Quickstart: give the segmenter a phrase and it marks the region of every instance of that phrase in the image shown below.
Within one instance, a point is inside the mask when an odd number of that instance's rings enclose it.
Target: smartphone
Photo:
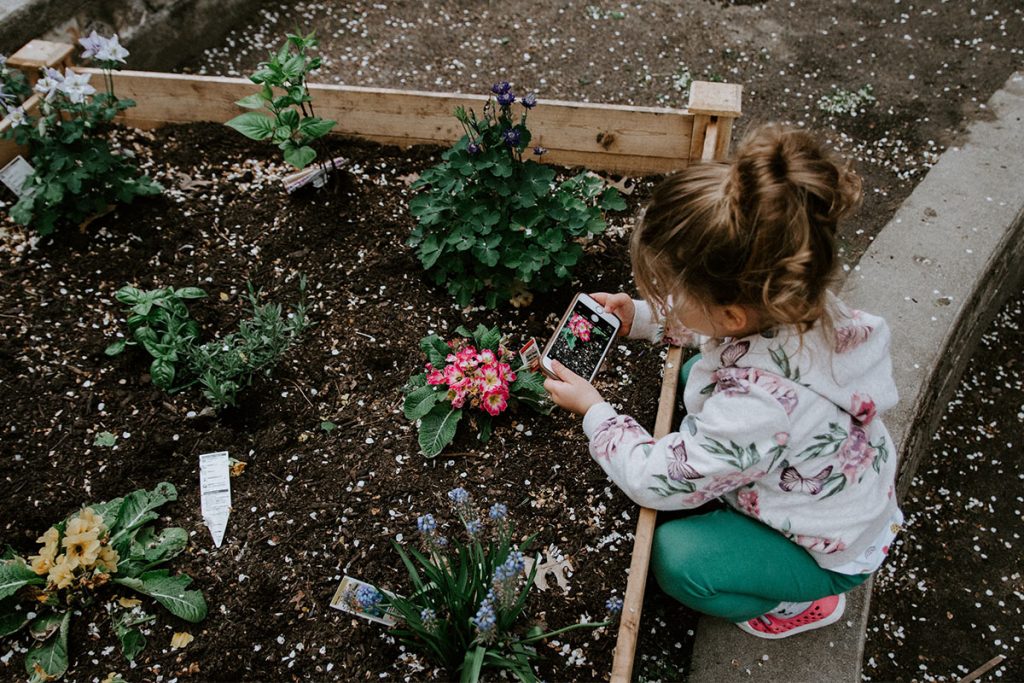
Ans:
[[[600,304],[587,294],[579,293],[573,300],[545,348],[541,358],[541,369],[550,376],[556,376],[550,361],[555,360],[587,380],[592,381],[618,332],[621,322],[617,316],[604,310]]]

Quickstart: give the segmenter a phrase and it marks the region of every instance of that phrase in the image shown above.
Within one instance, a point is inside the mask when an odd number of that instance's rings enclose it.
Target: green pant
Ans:
[[[782,601],[801,602],[846,592],[863,582],[869,575],[844,575],[820,568],[807,551],[768,526],[731,509],[719,509],[714,511],[665,521],[656,528],[653,542],[651,566],[658,583],[664,592],[692,609],[737,622],[753,618],[774,609]],[[692,366],[701,356],[697,355],[689,360],[681,369],[684,384]]]

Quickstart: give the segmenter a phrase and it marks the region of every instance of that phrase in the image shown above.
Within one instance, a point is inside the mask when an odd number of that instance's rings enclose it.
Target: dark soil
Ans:
[[[400,150],[334,140],[335,153],[351,158],[352,174],[334,187],[287,197],[275,176],[284,170],[273,147],[251,143],[220,125],[173,126],[135,138],[136,149],[151,155],[150,172],[169,189],[164,196],[122,208],[92,224],[89,235],[69,233],[25,256],[14,239],[0,281],[0,401],[3,540],[27,557],[44,529],[82,505],[171,481],[181,498],[166,509],[167,521],[192,533],[190,551],[172,566],[193,576],[210,604],[209,618],[193,627],[161,611],[132,679],[191,678],[198,680],[377,679],[379,674],[428,678],[378,627],[327,607],[344,573],[404,592],[409,588],[390,540],[414,542],[417,515],[445,510],[444,492],[464,485],[482,505],[505,501],[522,535],[537,531],[539,548],[554,544],[575,566],[570,593],[534,591],[529,613],[553,628],[604,616],[607,597],[624,590],[636,510],[590,461],[579,421],[560,411],[548,419],[529,412],[500,418],[490,443],[482,446],[467,429],[437,460],[419,456],[415,428],[401,415],[402,386],[424,363],[417,341],[432,330],[444,335],[460,324],[499,324],[517,348],[531,335],[544,342],[575,291],[616,290],[629,279],[625,225],[651,186],[643,180],[606,235],[589,243],[578,280],[522,309],[460,311],[445,293],[427,283],[412,251],[403,244],[412,226],[404,177],[436,161],[435,149]],[[207,338],[232,330],[243,313],[247,280],[271,300],[293,304],[300,272],[309,278],[311,327],[274,372],[242,393],[240,405],[215,418],[198,415],[205,405],[197,388],[170,397],[150,384],[146,353],[136,349],[111,360],[102,351],[125,328],[123,307],[112,298],[118,287],[200,286],[211,296],[193,307]],[[662,356],[658,348],[623,343],[615,345],[596,384],[612,402],[627,405],[640,421],[652,424],[658,395],[648,385],[659,375]],[[248,464],[233,482],[233,509],[223,547],[215,549],[198,510],[198,454],[221,450]],[[547,680],[594,679],[610,669],[612,629],[561,637],[538,670]],[[129,667],[106,649],[114,645],[105,611],[97,609],[72,621],[72,680],[87,680]],[[196,639],[182,652],[167,647],[174,630],[190,631]],[[669,606],[665,618],[692,629],[695,617]],[[103,430],[119,436],[113,449],[92,445]],[[672,649],[683,637],[671,632],[649,646]],[[5,660],[4,671],[14,678],[22,665],[20,655]],[[331,433],[320,428],[322,420],[338,425]]]
[[[1023,292],[1007,303],[985,334],[935,437],[931,454],[922,463],[903,508],[907,516],[906,530],[877,578],[869,624],[864,673],[872,680],[956,681],[1000,654],[1007,660],[989,671],[981,680],[1024,681],[1021,640],[1024,635],[1024,584],[1020,554],[1024,522],[1021,511],[1024,464],[1019,454],[1024,430],[1024,357],[1019,349],[1024,328],[1024,296]]]

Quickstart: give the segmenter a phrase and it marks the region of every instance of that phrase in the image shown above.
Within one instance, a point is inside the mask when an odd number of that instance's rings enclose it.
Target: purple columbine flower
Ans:
[[[518,145],[520,141],[520,131],[515,128],[508,128],[502,134],[502,140],[511,147],[514,147]]]
[[[537,105],[537,99],[535,93],[528,93],[521,101],[522,105],[528,109],[531,109]]]
[[[516,98],[514,93],[510,91],[496,95],[498,96],[496,98],[499,105],[503,107],[508,107],[514,102]]]
[[[474,142],[467,143],[466,149],[469,154],[474,155],[480,152],[482,148],[478,143]]]
[[[106,45],[107,39],[100,36],[94,29],[90,35],[79,40],[80,45],[84,48],[81,58],[90,58],[96,55],[96,53]]]
[[[548,151],[547,149],[540,146],[536,146],[532,149],[535,156],[541,156],[547,153]]]
[[[509,92],[511,87],[510,83],[506,81],[501,81],[503,82],[494,83],[491,88],[491,92],[497,95],[501,95]]]

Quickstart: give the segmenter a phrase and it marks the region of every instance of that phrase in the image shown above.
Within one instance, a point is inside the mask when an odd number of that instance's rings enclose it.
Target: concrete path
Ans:
[[[1024,72],[1018,72],[987,102],[988,117],[971,124],[964,146],[948,150],[881,232],[844,285],[841,297],[850,305],[886,317],[892,329],[894,372],[902,400],[884,419],[895,440],[901,445],[900,494],[904,493],[979,338],[1004,301],[1020,287],[1024,273]],[[690,680],[696,683],[724,683],[730,681],[827,681],[860,682],[871,582],[850,593],[845,619],[833,626],[779,641],[756,639],[720,619],[702,618],[696,635]]]

